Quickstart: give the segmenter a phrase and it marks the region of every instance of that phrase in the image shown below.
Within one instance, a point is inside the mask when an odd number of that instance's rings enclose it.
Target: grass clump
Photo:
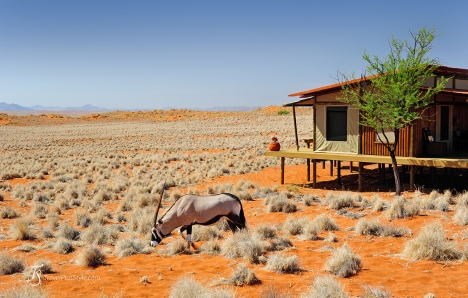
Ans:
[[[18,218],[10,227],[8,233],[12,240],[31,240],[35,239],[34,231],[33,228],[31,220],[28,218]]]
[[[272,212],[293,213],[297,211],[297,206],[283,195],[278,195],[280,196],[274,196],[269,199],[268,203],[267,212]]]
[[[298,258],[296,255],[288,256],[281,254],[275,254],[271,256],[270,256],[268,260],[266,265],[266,269],[272,271],[282,274],[287,273],[295,273],[300,271],[300,268]]]
[[[323,276],[317,276],[314,281],[309,291],[305,296],[305,298],[348,298],[348,296],[344,290],[342,286],[333,276],[329,275]]]
[[[239,286],[250,285],[258,284],[260,281],[257,277],[254,272],[247,267],[246,264],[240,264],[234,273],[233,277],[229,279],[229,283],[235,286]]]
[[[342,247],[337,249],[327,261],[324,269],[340,277],[349,277],[357,274],[362,268],[362,264],[361,259],[358,255],[354,253],[352,249],[345,243]]]
[[[246,261],[253,263],[259,263],[260,258],[263,254],[263,247],[259,240],[258,240],[250,236],[246,230],[242,230],[242,231],[235,233],[230,237],[225,240],[222,246],[222,253],[225,257],[230,259],[237,258],[242,258]]]
[[[80,236],[80,231],[66,223],[65,223],[61,225],[58,231],[58,236],[62,237],[69,240],[78,240]]]
[[[3,292],[1,297],[8,298],[45,298],[49,297],[49,296],[43,288],[33,286],[29,285],[23,285],[20,287],[16,287],[7,289],[5,292]]]
[[[318,231],[335,231],[339,230],[339,226],[333,218],[326,214],[320,214],[316,216],[312,222],[313,225],[317,227]]]
[[[10,219],[17,218],[21,215],[19,212],[12,208],[8,207],[3,207],[0,211],[0,217],[3,219]]]
[[[270,225],[266,224],[261,224],[255,228],[254,232],[257,237],[261,240],[266,240],[273,239],[277,237],[277,233],[276,228]]]
[[[392,297],[392,295],[387,288],[383,287],[373,287],[368,285],[364,285],[364,291],[365,291],[362,297],[365,298],[388,298]]]
[[[338,194],[334,194],[330,192],[326,195],[325,202],[329,209],[339,210],[345,208],[350,208],[354,207],[354,199],[352,193],[348,192],[343,192]]]
[[[293,296],[288,293],[286,289],[278,287],[271,283],[266,286],[263,287],[260,296],[260,298],[292,298]]]
[[[186,254],[190,254],[190,251],[188,247],[187,241],[181,238],[178,237],[173,240],[167,244],[166,248],[164,249],[164,253],[168,255],[176,255],[185,253]]]
[[[192,237],[193,242],[200,241],[207,241],[215,239],[218,239],[222,237],[221,232],[218,227],[214,226],[202,226],[198,225],[194,227]]]
[[[356,226],[356,232],[361,235],[371,235],[389,237],[389,236],[394,237],[401,237],[411,233],[411,231],[405,227],[396,227],[392,225],[384,225],[380,223],[378,219],[371,220],[361,219]]]
[[[217,240],[210,240],[206,242],[205,242],[199,249],[201,253],[209,255],[219,255],[221,252],[221,246],[218,242]]]
[[[407,258],[414,261],[424,259],[428,259],[436,261],[442,261],[460,259],[464,254],[458,249],[454,243],[446,239],[446,238],[442,223],[438,222],[433,222],[424,227],[420,233],[413,239],[408,241],[402,254]]]
[[[126,257],[136,254],[148,254],[155,250],[151,247],[148,247],[146,242],[140,239],[133,236],[133,237],[121,239],[122,240],[117,241],[115,248],[116,254],[117,254],[119,258]]]
[[[94,246],[89,246],[82,250],[78,256],[76,261],[78,265],[96,268],[102,265],[105,265],[107,257],[106,256],[98,247],[93,245]]]
[[[235,293],[230,290],[224,289],[210,289],[205,287],[192,278],[190,277],[182,277],[176,283],[175,282],[171,288],[169,296],[171,298],[193,298],[197,297],[210,298],[235,298]]]
[[[7,255],[5,253],[1,253],[0,256],[0,275],[7,275],[22,272],[25,268],[25,266],[23,261]]]
[[[291,217],[293,216],[288,216],[288,217],[283,225],[282,229],[283,231],[287,236],[292,235],[300,235],[304,233],[304,230],[310,221],[309,219],[304,217],[299,218]]]
[[[68,254],[74,251],[74,248],[70,240],[69,240],[65,238],[59,238],[53,246],[52,248],[56,253],[63,254]]]
[[[420,212],[420,208],[417,204],[407,201],[404,197],[398,196],[393,200],[388,210],[387,211],[387,218],[390,220],[394,219],[398,219],[412,217],[419,214]]]

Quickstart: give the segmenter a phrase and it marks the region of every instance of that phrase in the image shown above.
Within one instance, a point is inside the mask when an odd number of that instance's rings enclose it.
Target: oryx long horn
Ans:
[[[157,207],[156,212],[154,218],[154,226],[156,226],[158,214],[159,213],[159,209],[160,209],[164,193],[165,187],[165,183],[164,183],[161,193]]]

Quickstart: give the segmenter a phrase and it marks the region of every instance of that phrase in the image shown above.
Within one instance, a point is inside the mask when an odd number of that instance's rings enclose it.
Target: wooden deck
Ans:
[[[338,178],[340,181],[340,165],[341,161],[353,162],[357,162],[359,166],[358,190],[362,191],[362,178],[363,166],[366,164],[379,164],[383,165],[392,163],[390,156],[354,154],[324,152],[314,152],[313,149],[306,148],[278,150],[265,152],[265,156],[281,157],[281,183],[284,184],[284,170],[285,158],[300,158],[307,159],[307,178],[310,182],[310,161],[312,161],[313,187],[316,188],[316,163],[319,161],[337,161],[337,172]],[[410,188],[412,189],[414,185],[414,175],[416,167],[443,168],[447,168],[468,169],[468,154],[455,152],[446,157],[440,158],[420,157],[422,158],[410,157],[397,157],[397,164],[408,166],[410,174]],[[332,172],[333,167],[330,167]]]

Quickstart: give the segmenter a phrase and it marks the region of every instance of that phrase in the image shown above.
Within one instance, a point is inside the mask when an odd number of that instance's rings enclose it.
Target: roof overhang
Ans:
[[[305,98],[298,101],[287,103],[283,104],[283,107],[300,106],[313,106],[314,104],[314,98],[312,95],[311,97]]]

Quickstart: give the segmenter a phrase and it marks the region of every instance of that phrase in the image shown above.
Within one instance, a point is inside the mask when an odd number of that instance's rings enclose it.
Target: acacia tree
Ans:
[[[342,95],[339,100],[354,106],[360,111],[360,124],[374,129],[379,139],[387,149],[391,157],[396,187],[396,195],[401,195],[401,186],[395,153],[399,140],[399,134],[401,129],[410,125],[417,119],[423,119],[424,108],[432,102],[432,96],[443,90],[448,79],[442,78],[438,80],[434,87],[423,88],[423,84],[430,78],[435,76],[434,72],[440,64],[437,59],[427,57],[428,52],[432,49],[432,42],[436,36],[434,26],[430,31],[424,27],[416,33],[410,31],[413,41],[401,40],[392,37],[390,45],[390,53],[382,59],[375,55],[371,56],[365,52],[362,57],[368,64],[365,75],[362,75],[360,79],[355,79],[354,75],[348,76],[342,73],[339,74],[339,80],[342,87]],[[388,132],[394,132],[394,142],[388,137]]]

